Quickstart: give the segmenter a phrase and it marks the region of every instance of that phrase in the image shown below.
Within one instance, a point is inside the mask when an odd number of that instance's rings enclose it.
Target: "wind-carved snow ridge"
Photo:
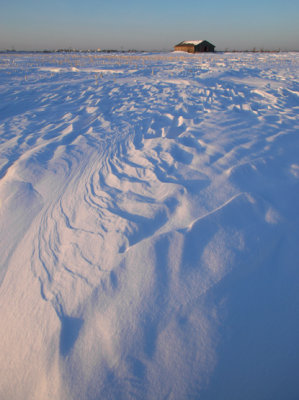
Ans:
[[[1,351],[3,355],[0,399],[150,399],[265,399],[294,398],[297,388],[296,374],[298,325],[296,313],[298,302],[298,172],[298,54],[234,54],[167,54],[117,55],[1,55],[0,60],[0,111],[1,157],[0,161],[1,291]]]

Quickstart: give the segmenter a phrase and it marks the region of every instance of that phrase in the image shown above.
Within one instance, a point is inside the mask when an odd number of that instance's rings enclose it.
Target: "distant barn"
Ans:
[[[207,41],[205,40],[200,40],[196,41],[184,41],[174,46],[174,50],[177,51],[182,51],[190,53],[207,52],[214,52],[215,46]]]

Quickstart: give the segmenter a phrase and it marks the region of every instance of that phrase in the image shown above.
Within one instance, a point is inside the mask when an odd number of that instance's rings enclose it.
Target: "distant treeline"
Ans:
[[[127,50],[105,49],[102,50],[98,49],[78,50],[80,49],[61,49],[51,50],[47,49],[41,50],[22,50],[9,49],[5,50],[0,50],[0,53],[17,53],[15,52],[22,53],[136,53],[147,52],[144,50],[139,50],[131,49]]]
[[[51,50],[47,49],[41,50],[16,50],[14,49],[0,50],[0,53],[60,53],[135,53],[156,52],[163,53],[167,52],[171,52],[174,50],[139,50],[131,49],[127,50],[107,49],[87,49],[89,50],[83,49],[71,49],[61,49]],[[215,53],[228,53],[226,52],[233,53],[268,53],[291,52],[298,52],[298,50],[285,50],[277,49],[273,50],[263,49],[258,49],[254,48],[250,50],[242,50],[230,49],[226,48],[225,50],[215,50]]]

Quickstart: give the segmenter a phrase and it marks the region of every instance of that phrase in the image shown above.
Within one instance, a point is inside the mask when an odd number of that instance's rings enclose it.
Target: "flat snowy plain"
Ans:
[[[31,54],[0,54],[0,201],[1,259],[0,282],[0,400],[128,400],[186,400],[294,400],[299,398],[299,206],[298,53],[212,54],[190,55],[181,53],[129,55]]]

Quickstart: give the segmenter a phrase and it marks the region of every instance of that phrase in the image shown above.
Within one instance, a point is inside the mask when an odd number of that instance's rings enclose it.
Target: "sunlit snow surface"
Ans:
[[[170,54],[131,55],[25,54],[0,54],[0,199],[1,281],[0,304],[0,400],[116,400],[120,399],[295,400],[299,395],[298,365],[299,357],[299,205],[298,54],[216,54],[196,55]]]

